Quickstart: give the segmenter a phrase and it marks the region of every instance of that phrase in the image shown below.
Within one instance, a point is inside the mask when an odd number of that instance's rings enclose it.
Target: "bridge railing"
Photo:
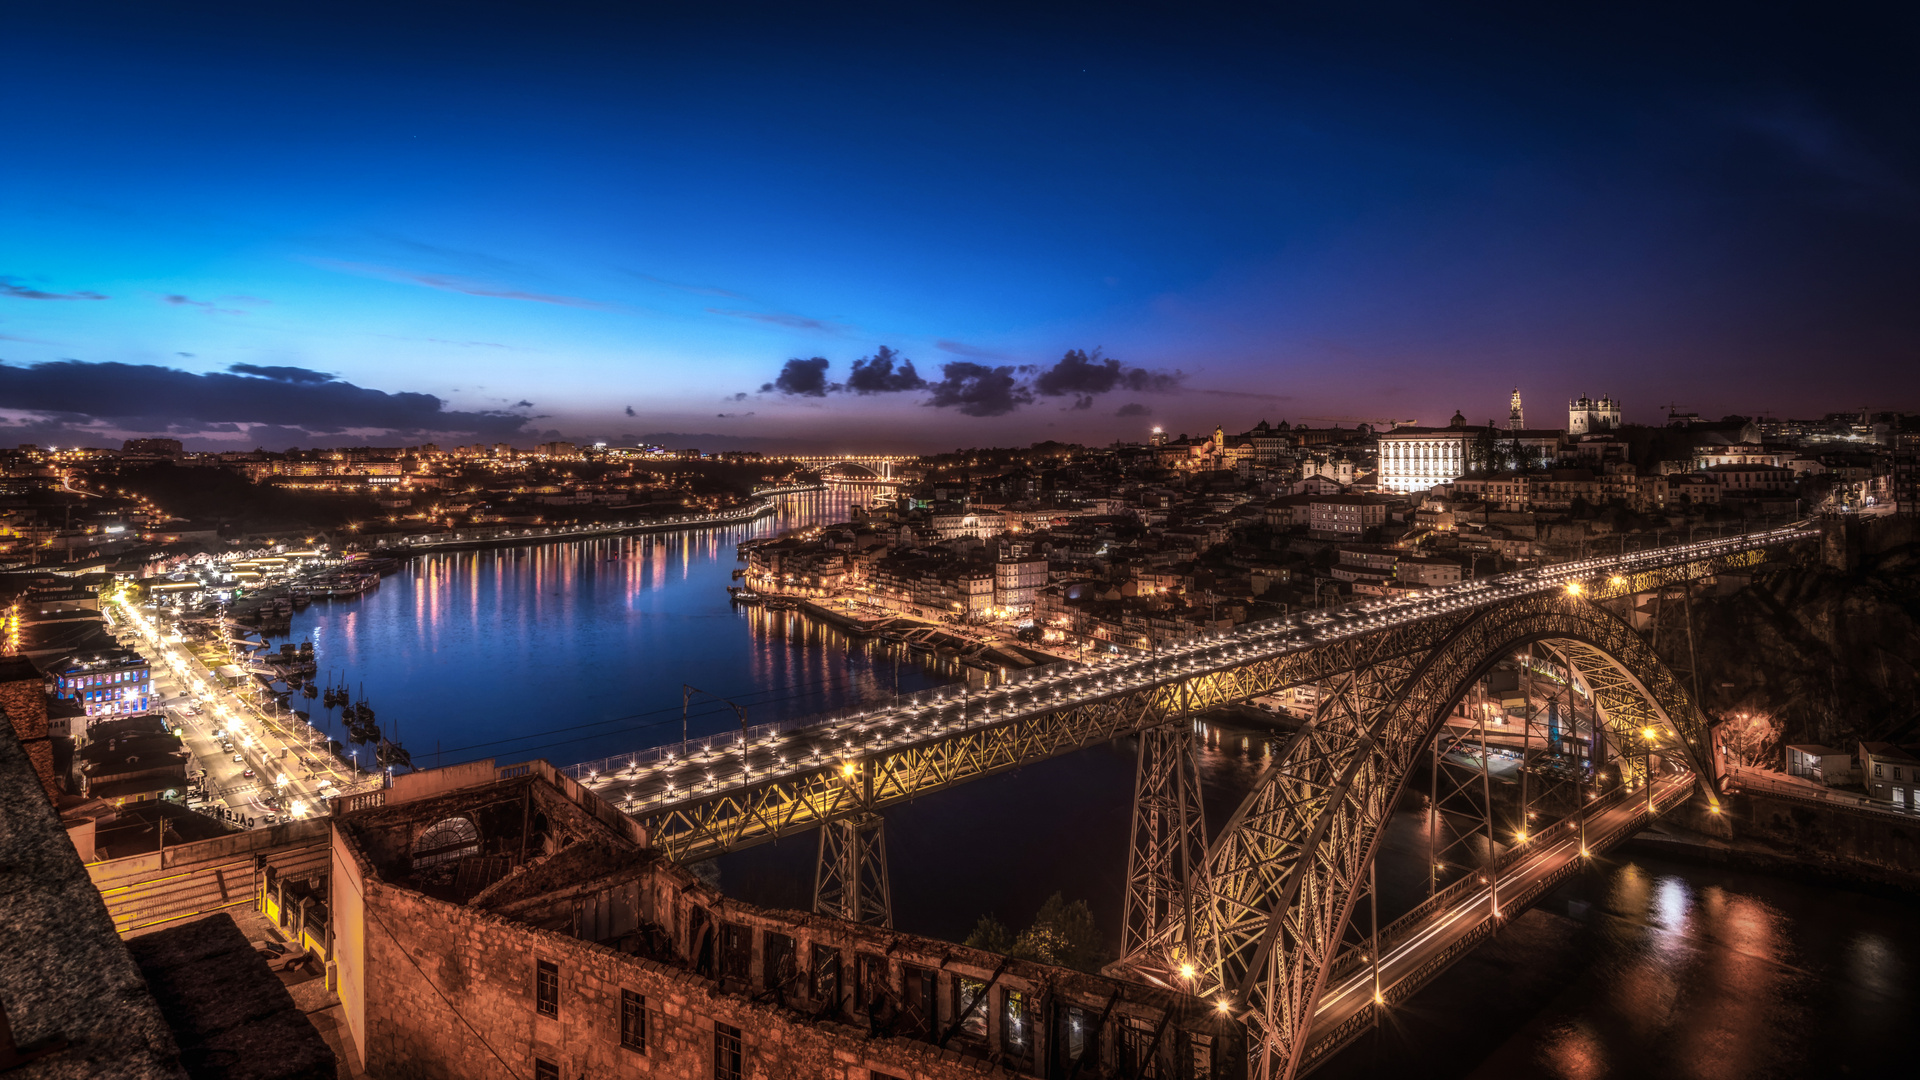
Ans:
[[[1380,997],[1370,999],[1337,1026],[1325,1032],[1313,1030],[1297,1074],[1302,1076],[1373,1026],[1380,1011],[1407,998],[1494,932],[1499,920],[1487,917],[1411,970],[1396,974],[1391,984],[1382,986]],[[1508,910],[1521,910],[1580,870],[1585,860],[1575,857],[1509,895],[1502,906]],[[1642,797],[1638,809],[1623,822],[1599,833],[1589,833],[1586,846],[1589,851],[1604,849],[1644,827],[1650,815]],[[1654,812],[1666,811],[1688,796],[1693,789],[1692,783],[1675,783],[1655,791]],[[1365,966],[1365,961],[1337,963],[1328,973],[1327,984],[1349,977]],[[1470,874],[1462,880],[1474,887],[1463,892],[1474,896],[1489,889],[1479,882],[1477,874]],[[1628,793],[1621,787],[1592,806],[1616,803]],[[1415,922],[1420,922],[1450,905],[1426,910]],[[1381,933],[1380,949],[1383,953],[1390,947],[1385,930]],[[1400,928],[1409,921],[1405,916],[1393,925]],[[1348,953],[1342,960],[1358,957],[1358,953]],[[1455,901],[1467,898],[1463,895],[1455,895]]]
[[[1544,835],[1536,832],[1534,842],[1507,847],[1490,866],[1475,867],[1381,929],[1379,933],[1379,945],[1382,950],[1390,948],[1418,931],[1430,918],[1487,889],[1485,875],[1490,868],[1502,876],[1515,864],[1527,858]],[[1589,820],[1631,797],[1644,797],[1623,787],[1616,787],[1584,807]],[[1352,974],[1366,963],[1357,950],[1341,954],[1329,972],[1329,981],[1336,981]],[[1643,813],[1625,825],[1600,833],[1589,834],[1587,848],[1594,850],[1614,842],[1622,830],[1640,828]],[[1656,808],[1666,809],[1692,789],[1690,785],[1677,783],[1655,791]],[[1548,828],[1558,828],[1577,825],[1579,816],[1568,816]]]
[[[1876,802],[1864,796],[1824,790],[1811,790],[1791,782],[1766,775],[1760,770],[1736,766],[1727,775],[1729,790],[1751,792],[1817,806],[1865,814],[1889,816],[1910,822],[1920,819],[1920,811],[1899,809],[1888,803]]]
[[[1490,866],[1471,867],[1458,879],[1443,887],[1380,930],[1378,936],[1381,950],[1389,949],[1416,931],[1435,914],[1448,910],[1461,900],[1477,895],[1487,887],[1484,876],[1490,868],[1500,874],[1533,851],[1531,845],[1516,845],[1503,850]],[[1358,950],[1350,950],[1335,960],[1328,976],[1330,982],[1345,978],[1368,963]],[[1615,789],[1586,805],[1585,812],[1590,814],[1602,812],[1619,802],[1625,791],[1624,787]],[[1576,816],[1562,821],[1579,821]]]
[[[836,729],[872,721],[879,714],[941,706],[983,697],[966,686],[949,686],[897,695],[887,703],[816,713],[688,739],[565,767],[562,771],[577,780],[588,781],[599,777],[628,774],[658,763],[695,759],[709,760],[730,753],[739,753],[743,746],[762,749],[778,741],[781,736],[802,730]],[[997,690],[1088,667],[1074,660],[1014,672],[995,686]],[[993,716],[969,708],[967,726],[993,721]]]

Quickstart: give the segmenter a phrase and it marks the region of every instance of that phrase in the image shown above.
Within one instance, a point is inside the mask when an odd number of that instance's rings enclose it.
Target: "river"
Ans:
[[[680,737],[683,685],[695,686],[692,733],[723,733],[738,724],[734,701],[757,723],[868,702],[960,678],[958,671],[826,628],[800,615],[732,608],[726,596],[738,541],[845,516],[848,495],[819,493],[782,498],[779,513],[736,528],[431,555],[413,560],[364,598],[317,603],[294,617],[292,639],[314,639],[321,672],[362,691],[420,766],[492,757],[503,763],[541,757],[563,765],[672,741]],[[1920,1013],[1920,905],[1769,876],[1674,863],[1627,853],[1566,884],[1398,1010],[1391,1025],[1329,1062],[1317,1076],[1723,1077],[1864,1074],[1906,1059],[1907,1022]],[[1118,943],[1134,750],[1124,740],[972,783],[886,812],[896,922],[904,929],[957,941],[987,912],[1020,929],[1050,893],[1088,901],[1112,948]],[[706,869],[729,893],[758,904],[802,908],[810,904],[815,841],[806,836],[724,857]],[[1256,778],[1272,746],[1262,732],[1214,727],[1202,756],[1208,820],[1218,826]],[[1384,920],[1426,894],[1426,857],[1419,813],[1400,813],[1389,827],[1380,874]]]

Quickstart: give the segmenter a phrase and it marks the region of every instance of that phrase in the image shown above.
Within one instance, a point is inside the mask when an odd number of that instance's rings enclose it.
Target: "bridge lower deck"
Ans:
[[[1376,998],[1376,972],[1366,962],[1330,977],[1318,1003],[1301,1072],[1314,1067],[1370,1029],[1384,1009],[1405,1000],[1460,957],[1585,864],[1590,856],[1613,846],[1642,829],[1655,812],[1673,807],[1694,791],[1692,776],[1666,778],[1655,785],[1655,802],[1651,812],[1643,795],[1628,794],[1588,817],[1584,833],[1577,818],[1554,826],[1548,839],[1535,841],[1514,854],[1493,880],[1484,884],[1470,877],[1456,893],[1442,892],[1424,915],[1419,908],[1382,936]]]

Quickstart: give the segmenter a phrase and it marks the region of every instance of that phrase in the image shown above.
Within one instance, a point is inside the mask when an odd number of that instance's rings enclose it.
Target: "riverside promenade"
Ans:
[[[756,490],[751,501],[745,505],[705,514],[685,514],[644,521],[627,521],[588,525],[502,527],[498,529],[464,529],[444,534],[424,534],[407,537],[369,550],[385,554],[397,555],[564,542],[646,533],[693,530],[731,526],[755,520],[776,510],[778,496],[826,490],[824,485],[793,485]]]

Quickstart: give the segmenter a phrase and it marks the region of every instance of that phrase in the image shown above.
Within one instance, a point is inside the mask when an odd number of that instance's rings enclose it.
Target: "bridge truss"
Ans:
[[[1252,1075],[1263,1080],[1295,1076],[1307,1044],[1316,1005],[1365,886],[1383,826],[1419,756],[1429,749],[1453,707],[1497,663],[1538,647],[1579,677],[1627,787],[1645,785],[1654,753],[1708,776],[1704,724],[1684,688],[1641,637],[1602,603],[1759,562],[1765,553],[1757,547],[1576,580],[1475,607],[1455,608],[1278,653],[1240,646],[1135,663],[1127,673],[1095,673],[1093,686],[1066,700],[1013,686],[999,713],[963,698],[903,710],[897,730],[873,732],[736,786],[631,808],[659,849],[679,860],[697,860],[842,820],[866,821],[890,804],[1125,735],[1141,735],[1122,958],[1113,969],[1206,997],[1248,1024]],[[1280,751],[1209,847],[1192,753],[1191,713],[1311,683],[1323,691],[1315,716]],[[839,882],[822,880],[833,907],[875,916],[873,904],[855,903],[869,825],[823,841],[823,861],[847,868]]]

